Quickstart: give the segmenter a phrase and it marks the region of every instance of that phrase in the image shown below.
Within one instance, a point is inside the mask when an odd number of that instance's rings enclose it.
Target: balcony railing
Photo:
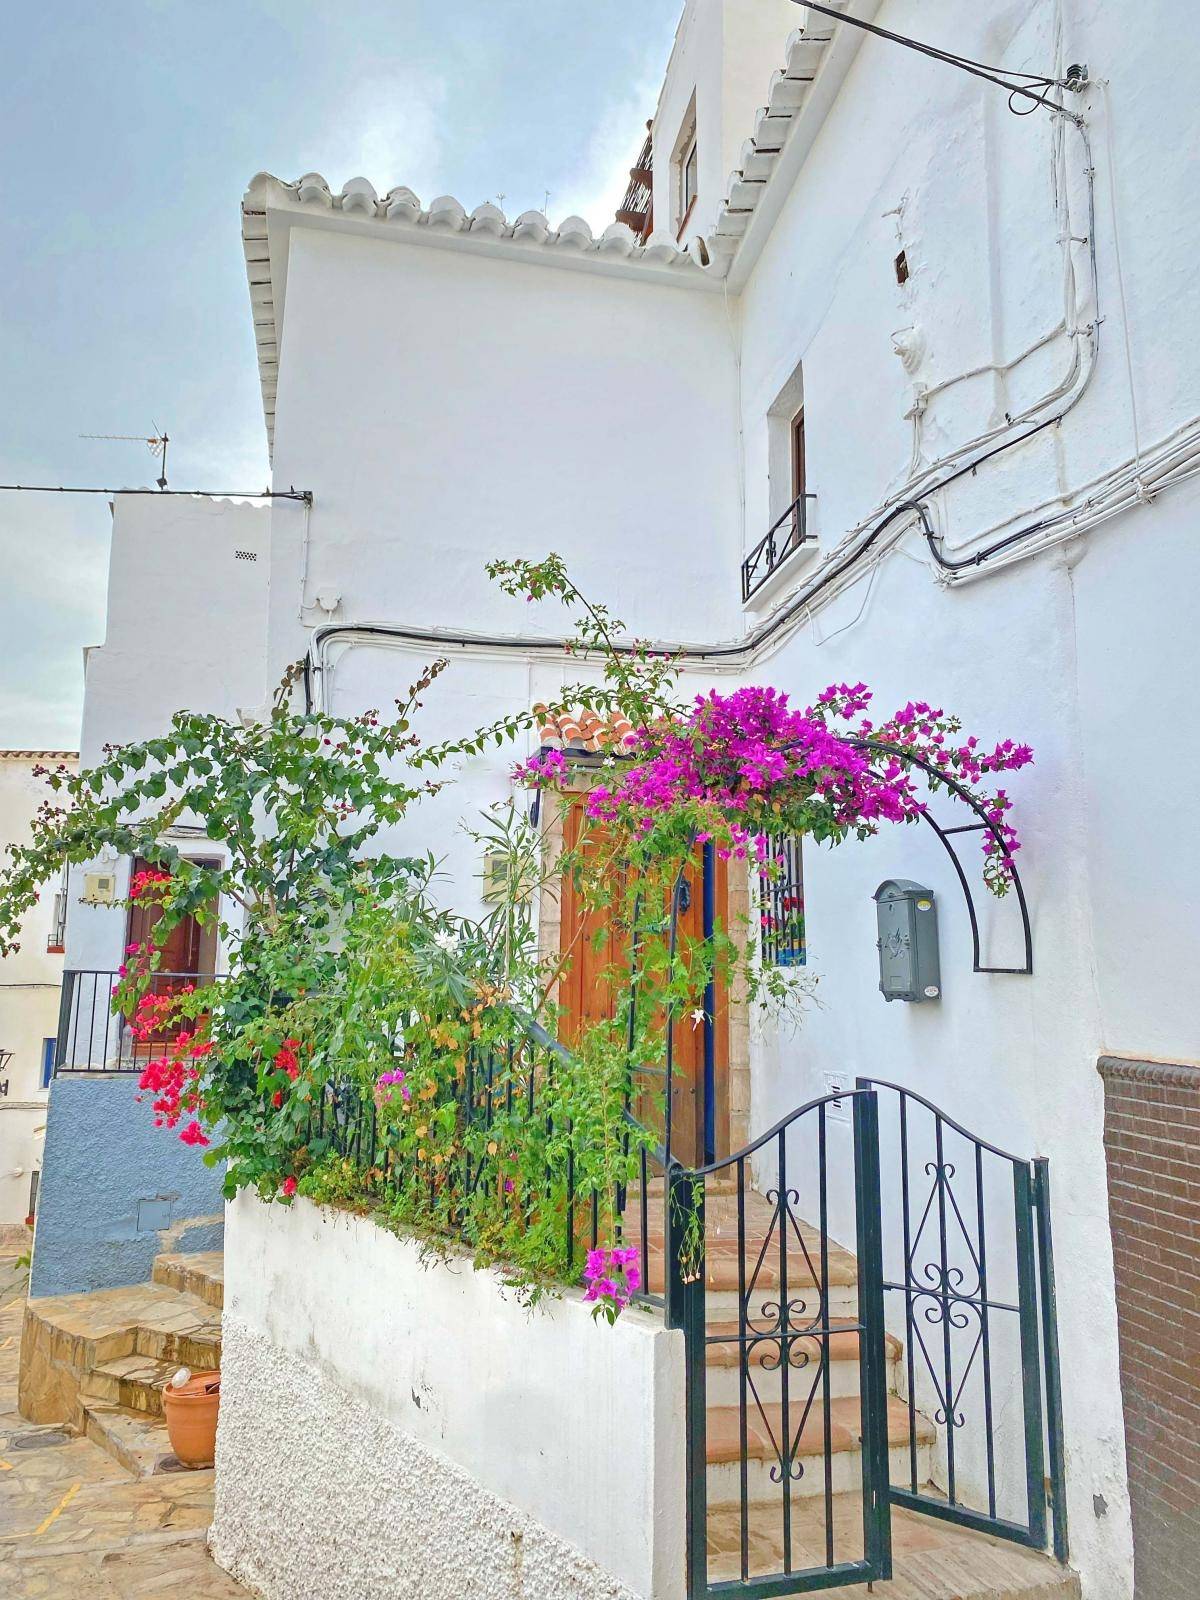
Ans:
[[[749,553],[742,564],[742,598],[745,603],[761,589],[790,556],[803,546],[816,544],[815,536],[809,533],[808,503],[817,497],[810,494],[800,494],[771,527],[766,535]]]
[[[161,1038],[134,1039],[126,1017],[112,1012],[112,993],[120,978],[115,970],[69,969],[64,971],[54,1061],[54,1075],[67,1074],[141,1072],[148,1060],[161,1053],[163,1044],[178,1031],[178,1026],[165,1031]],[[177,993],[187,984],[199,985],[212,981],[211,975],[157,971],[150,980],[150,991],[157,994]]]

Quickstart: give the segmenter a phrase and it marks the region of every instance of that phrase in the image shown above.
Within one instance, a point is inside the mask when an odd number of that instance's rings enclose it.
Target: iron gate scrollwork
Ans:
[[[1018,1158],[976,1137],[912,1091],[864,1077],[852,1093],[813,1099],[735,1155],[691,1171],[672,1160],[667,1189],[667,1316],[684,1333],[689,1600],[759,1599],[890,1577],[892,1507],[927,1514],[1043,1549],[1052,1526],[1054,1552],[1064,1562],[1067,1551],[1047,1163]]]
[[[685,1335],[689,1597],[711,1600],[727,1595],[766,1597],[890,1576],[887,1410],[879,1224],[879,1181],[876,1095],[868,1089],[803,1105],[738,1154],[694,1171],[672,1164],[668,1200],[668,1320]],[[857,1258],[832,1242],[829,1110],[849,1103],[852,1112],[853,1228]]]
[[[891,1502],[1036,1548],[1045,1548],[1052,1521],[1054,1551],[1061,1561],[1067,1554],[1057,1340],[1055,1330],[1047,1161],[1028,1161],[974,1135],[914,1090],[862,1077],[857,1086],[874,1088],[885,1096],[881,1194],[890,1223],[883,1249],[883,1290],[890,1325],[897,1325],[903,1345],[904,1395],[910,1421],[923,1413],[936,1427],[936,1488],[922,1481],[912,1447],[906,1471],[890,1488]]]

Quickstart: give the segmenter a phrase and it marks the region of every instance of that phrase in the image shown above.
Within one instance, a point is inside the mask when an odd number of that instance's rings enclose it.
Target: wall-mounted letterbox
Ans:
[[[936,908],[932,891],[910,880],[885,880],[874,893],[877,910],[880,991],[889,1002],[896,999],[913,1002],[937,999],[941,992]]]

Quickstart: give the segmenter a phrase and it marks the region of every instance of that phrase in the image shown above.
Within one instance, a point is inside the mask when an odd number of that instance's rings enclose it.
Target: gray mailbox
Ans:
[[[910,880],[885,880],[873,895],[877,908],[880,991],[889,1002],[896,999],[913,1002],[937,999],[941,992],[936,908],[932,891]]]

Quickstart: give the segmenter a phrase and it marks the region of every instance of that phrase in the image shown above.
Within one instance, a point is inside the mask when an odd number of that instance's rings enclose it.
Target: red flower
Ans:
[[[185,1127],[179,1136],[182,1142],[191,1145],[208,1145],[209,1141],[203,1132],[197,1120],[193,1119]]]
[[[292,1175],[283,1180],[281,1191],[284,1196],[288,1198],[292,1197],[296,1193],[297,1187],[297,1180]]]
[[[283,1101],[283,1094],[281,1090],[276,1090],[272,1097],[272,1104],[277,1109],[281,1108]]]

